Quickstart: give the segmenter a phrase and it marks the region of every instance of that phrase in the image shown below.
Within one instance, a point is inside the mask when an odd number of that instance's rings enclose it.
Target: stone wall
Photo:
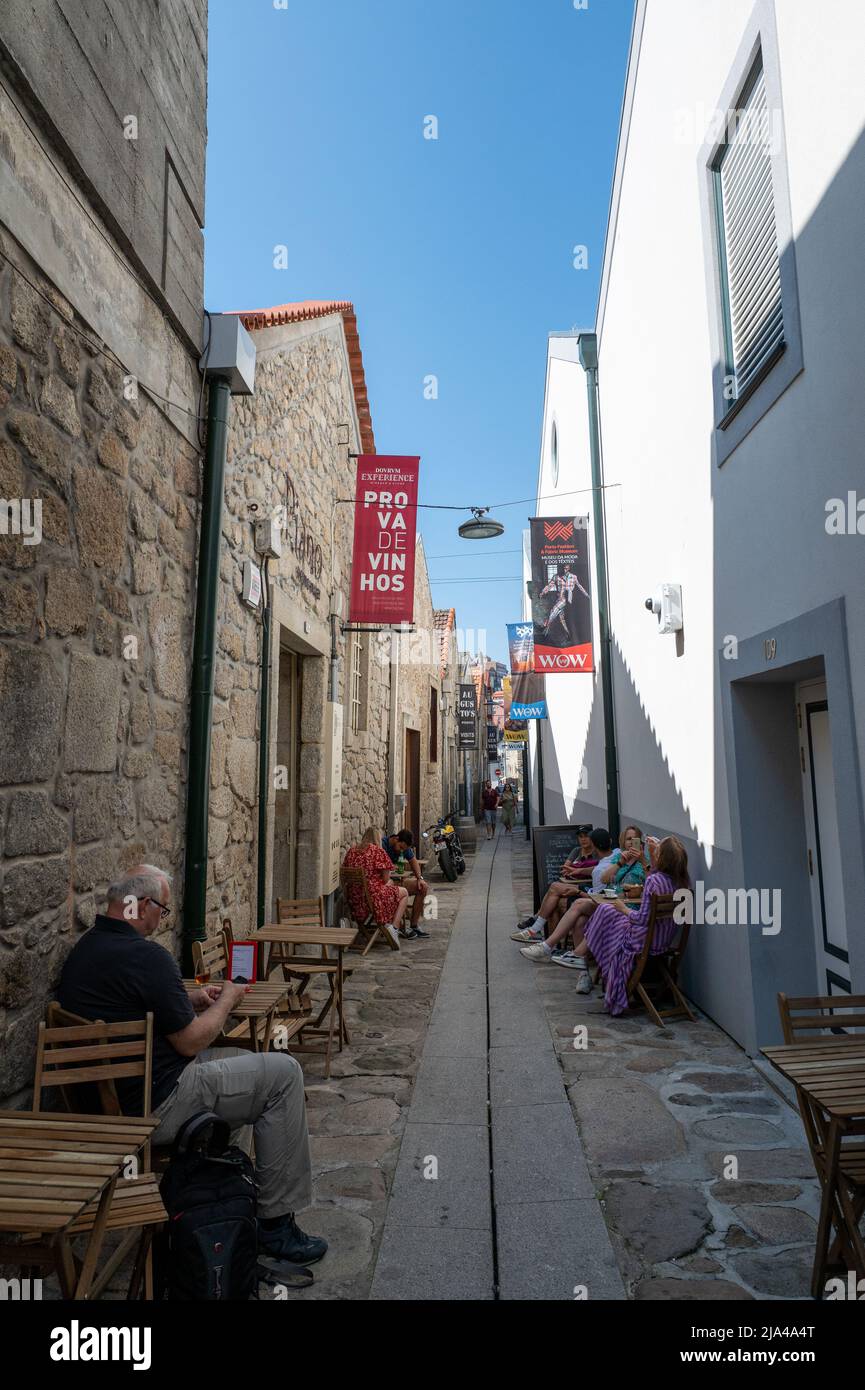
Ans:
[[[25,546],[23,534],[0,536],[0,1049],[0,1095],[20,1093],[32,1074],[36,1027],[67,951],[101,906],[104,890],[119,868],[144,859],[181,873],[185,760],[199,468],[198,456],[142,389],[135,400],[124,395],[124,369],[4,230],[0,233],[0,498],[42,502],[42,543]]]
[[[281,558],[269,561],[277,631],[272,633],[274,699],[280,640],[297,651],[301,666],[297,885],[298,896],[320,892],[320,827],[325,788],[324,720],[329,678],[331,592],[342,594],[342,615],[348,614],[354,508],[335,499],[354,497],[356,464],[347,454],[358,449],[354,400],[341,315],[252,332],[258,351],[255,395],[234,400],[225,493],[224,540],[211,778],[209,914],[231,914],[235,929],[253,925],[257,863],[257,770],[262,634],[261,614],[241,605],[243,560],[253,558],[254,520],[277,515],[283,523]],[[343,849],[369,824],[383,821],[387,774],[389,667],[366,651],[362,729],[353,733],[346,693],[352,641],[339,634],[339,699],[345,711],[343,759]],[[271,750],[279,713],[271,704]]]

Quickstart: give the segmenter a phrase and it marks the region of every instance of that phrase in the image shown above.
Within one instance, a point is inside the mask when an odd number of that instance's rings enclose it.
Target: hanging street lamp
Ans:
[[[473,519],[463,523],[458,529],[458,533],[463,539],[478,540],[491,539],[502,535],[504,531],[503,524],[488,516],[489,508],[472,507]]]

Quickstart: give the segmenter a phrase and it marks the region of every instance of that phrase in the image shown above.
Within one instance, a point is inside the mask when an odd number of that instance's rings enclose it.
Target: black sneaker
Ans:
[[[322,1238],[308,1235],[299,1228],[292,1214],[288,1214],[278,1226],[270,1229],[259,1228],[259,1248],[262,1253],[275,1259],[289,1261],[295,1264],[307,1266],[320,1260],[328,1250],[328,1242]]]
[[[413,927],[409,929],[400,928],[399,933],[400,938],[406,940],[412,940],[417,939],[420,934],[417,929]]]
[[[429,938],[431,934],[418,926],[414,926],[413,930],[415,937],[422,938]]]

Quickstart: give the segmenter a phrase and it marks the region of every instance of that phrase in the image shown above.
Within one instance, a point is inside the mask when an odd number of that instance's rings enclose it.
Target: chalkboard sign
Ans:
[[[535,879],[540,897],[544,895],[551,883],[559,878],[562,865],[577,847],[578,839],[575,825],[553,826],[546,825],[532,829],[535,866]]]

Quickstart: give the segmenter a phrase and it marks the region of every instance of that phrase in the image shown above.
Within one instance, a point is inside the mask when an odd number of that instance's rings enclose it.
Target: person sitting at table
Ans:
[[[623,892],[625,896],[639,897],[647,874],[651,867],[643,842],[643,834],[639,827],[629,825],[620,833],[619,848],[613,851],[610,863],[601,876],[602,886],[612,886]]]
[[[577,993],[590,993],[592,987],[588,969],[590,958],[598,964],[604,981],[607,1010],[613,1016],[622,1015],[628,1008],[627,984],[635,962],[643,947],[650,914],[652,897],[673,895],[676,889],[691,889],[686,848],[676,836],[669,836],[660,841],[654,837],[648,837],[646,842],[651,868],[645,883],[642,899],[638,909],[623,911],[613,904],[600,904],[583,924],[577,922],[574,927],[576,942],[573,955],[584,961],[582,978],[576,984]],[[656,921],[650,955],[659,955],[669,950],[680,928],[671,915]]]
[[[562,947],[577,924],[585,922],[598,905],[590,898],[581,896],[567,907],[557,924],[544,940],[535,940],[521,948],[521,954],[534,961],[546,963],[551,961],[576,968],[582,968],[571,952],[563,953]],[[597,827],[591,831],[591,841],[593,849],[598,856],[598,861],[592,872],[592,891],[600,891],[603,886],[601,876],[611,862],[612,842],[609,833],[605,828]]]
[[[430,887],[422,877],[421,866],[415,854],[413,833],[407,829],[403,829],[389,836],[383,837],[381,844],[395,866],[403,858],[407,867],[403,884],[412,900],[410,928],[407,934],[410,940],[412,931],[416,939],[429,937],[430,933],[422,929],[419,924],[423,913],[425,899]]]
[[[256,1178],[259,1188],[259,1248],[270,1257],[306,1265],[321,1259],[329,1247],[324,1239],[305,1234],[296,1223],[295,1212],[312,1204],[311,1172],[302,1069],[295,1058],[282,1051],[256,1052],[210,1048],[248,987],[231,981],[188,992],[172,953],[150,939],[170,913],[170,875],[153,865],[141,864],[124,872],[108,889],[106,910],[72,948],[63,966],[58,991],[60,1007],[85,1018],[110,1023],[128,1022],[154,1014],[151,1109],[160,1122],[155,1138],[160,1147],[170,1143],[185,1120],[202,1111],[213,1111],[237,1130],[249,1124],[254,1128]],[[142,1078],[117,1078],[116,1089],[124,1114],[142,1114],[144,1101]]]
[[[343,861],[343,868],[361,868],[365,875],[375,923],[384,928],[398,945],[400,939],[414,939],[415,933],[404,930],[402,923],[408,904],[408,893],[404,887],[391,881],[393,862],[382,846],[382,837],[375,827],[369,827],[358,844],[349,848]],[[357,921],[364,922],[369,912],[362,884],[348,883],[347,892],[352,914]]]
[[[518,923],[516,931],[510,934],[512,940],[529,943],[543,941],[547,926],[555,923],[572,898],[580,892],[581,887],[589,882],[601,856],[591,842],[592,826],[580,825],[576,827],[577,846],[562,866],[559,879],[550,884],[536,915],[527,918]]]

